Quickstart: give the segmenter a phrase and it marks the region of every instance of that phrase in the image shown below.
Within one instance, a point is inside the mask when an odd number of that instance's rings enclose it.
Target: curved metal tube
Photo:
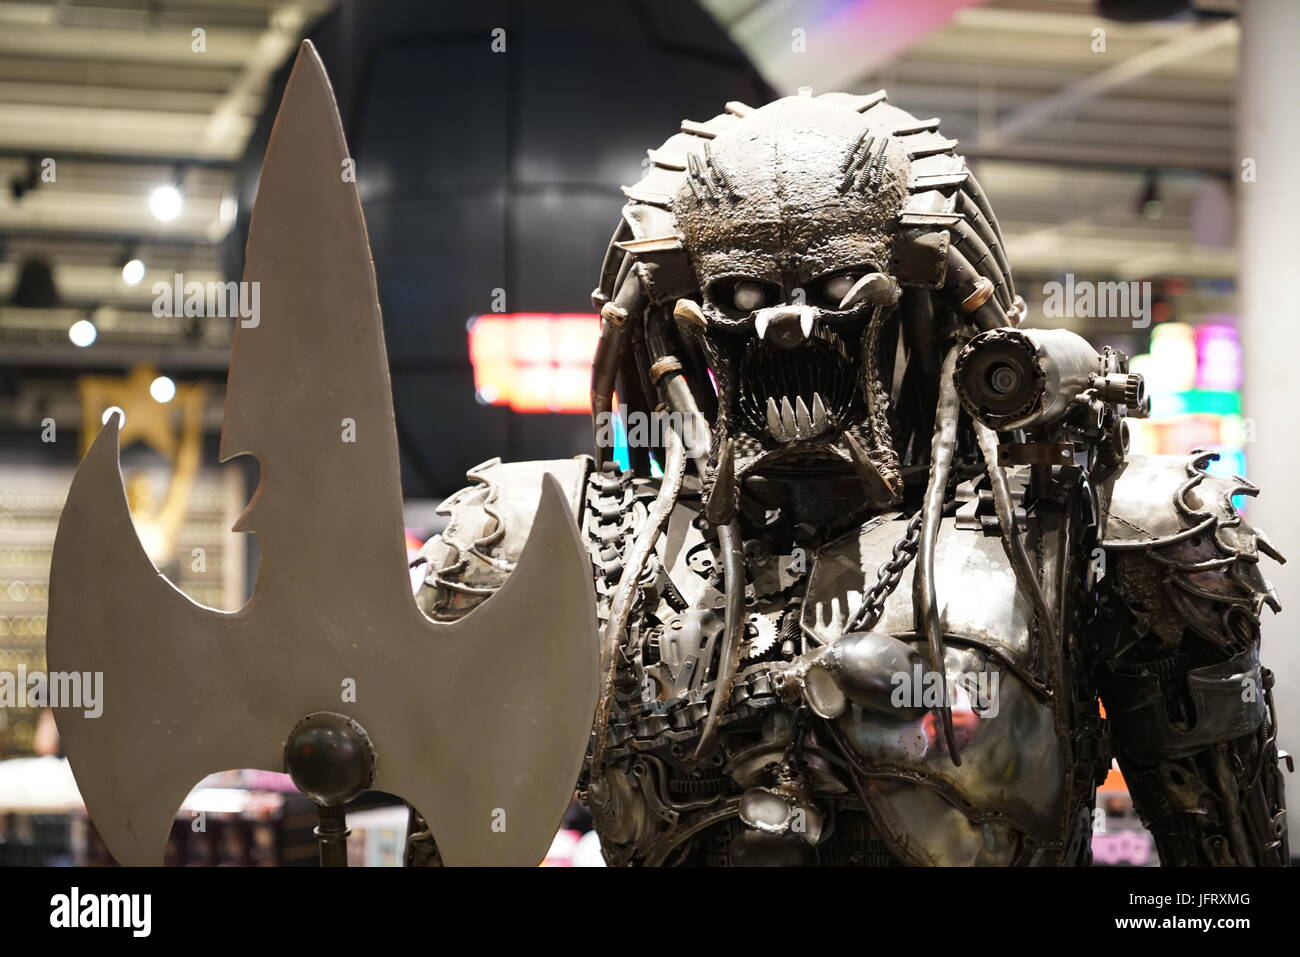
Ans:
[[[1008,289],[1014,301],[1016,294],[1014,278],[1004,251],[1000,225],[976,177],[972,174],[967,177],[960,188],[959,201],[968,198],[982,215],[998,242],[993,248],[1008,284]]]
[[[743,542],[738,520],[734,518],[728,524],[717,527],[722,558],[726,601],[724,623],[724,640],[719,659],[719,672],[716,678],[713,696],[695,753],[696,761],[708,756],[714,745],[720,720],[729,705],[738,669],[745,621],[744,608],[744,569],[742,549]]]
[[[957,243],[969,252],[967,259],[974,265],[979,262],[978,269],[994,283],[996,296],[1004,311],[1011,309],[1012,299],[1003,272],[996,257],[984,240],[971,225],[963,221],[959,221],[951,227]]]
[[[907,456],[909,443],[913,445],[911,462],[922,462],[921,437],[932,431],[933,424],[928,403],[929,396],[936,395],[938,372],[936,315],[932,295],[928,290],[909,287],[904,289],[900,305],[900,326],[907,352],[906,366],[899,402],[899,417],[906,415],[906,426],[899,429],[900,454]]]
[[[1002,540],[1018,580],[1031,597],[1052,647],[1056,647],[1056,633],[1055,622],[1016,525],[1014,506],[1006,473],[998,462],[998,440],[995,432],[978,421],[973,422],[990,482]]]
[[[945,495],[955,449],[960,408],[952,376],[960,346],[954,346],[947,353],[940,372],[936,421],[932,443],[930,474],[925,496],[913,581],[913,604],[917,632],[926,635],[931,669],[943,679],[939,683],[942,695],[939,713],[947,746],[954,765],[960,765],[961,761],[955,738],[947,690],[943,635],[939,619],[937,595],[934,574],[934,557]]]
[[[965,214],[969,223],[993,254],[1005,283],[1009,297],[1008,303],[1014,302],[1016,294],[1011,272],[996,225],[992,224],[969,193],[963,189],[957,192],[957,211]]]
[[[646,522],[634,542],[611,603],[610,612],[601,640],[602,670],[601,685],[596,709],[592,765],[593,776],[598,773],[603,761],[621,642],[635,600],[637,588],[650,554],[676,502],[684,476],[685,456],[683,445],[673,429],[666,431],[666,457],[663,480],[648,513]]]
[[[594,437],[596,467],[601,467],[608,458],[608,449],[604,448],[599,440],[602,425],[612,410],[612,396],[628,338],[628,323],[641,321],[647,298],[643,287],[635,271],[630,271],[625,277],[614,300],[604,305],[601,310],[602,327],[592,366],[591,407]]]
[[[974,267],[962,252],[954,245],[949,248],[948,263],[944,286],[944,290],[957,298],[955,306],[975,289],[976,283],[980,278],[988,278]],[[960,313],[967,316],[982,331],[1009,326],[1004,310],[993,294],[982,304],[970,311],[958,308]]]
[[[734,516],[725,524],[716,526],[720,551],[726,602],[724,617],[723,641],[713,696],[695,753],[696,761],[705,758],[712,750],[721,718],[728,708],[739,663],[745,624],[743,539],[738,518]],[[688,385],[682,378],[681,368],[664,372],[657,384],[666,404],[682,421],[694,423],[695,438],[700,439],[708,430]],[[667,337],[659,322],[647,322],[646,339],[656,363],[668,364]],[[703,483],[706,479],[710,449],[701,439],[687,450]]]

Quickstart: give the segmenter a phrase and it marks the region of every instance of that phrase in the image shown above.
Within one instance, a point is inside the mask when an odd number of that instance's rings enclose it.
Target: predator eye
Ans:
[[[779,287],[770,281],[746,277],[728,277],[712,281],[707,291],[707,300],[724,313],[734,319],[741,319],[766,306],[773,305],[781,301],[781,292]]]
[[[836,312],[845,311],[841,304],[863,277],[873,273],[875,267],[869,264],[862,264],[852,268],[816,279],[808,284],[808,297],[811,304],[828,311]]]
[[[837,309],[840,303],[853,287],[860,275],[854,271],[849,273],[843,273],[830,277],[821,284],[822,297],[829,308]]]
[[[741,281],[736,284],[733,294],[733,303],[736,308],[747,312],[751,312],[768,304],[768,289],[762,283],[747,281]]]

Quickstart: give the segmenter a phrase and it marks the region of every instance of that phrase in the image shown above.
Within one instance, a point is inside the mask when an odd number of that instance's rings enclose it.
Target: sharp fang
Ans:
[[[820,394],[815,392],[813,397],[812,414],[812,421],[814,432],[817,434],[826,431],[829,426],[827,412],[824,403]]]
[[[843,298],[837,308],[842,311],[853,308],[867,298],[874,280],[875,273],[861,276]]]
[[[760,313],[755,319],[755,327],[758,338],[763,341],[769,324],[770,318]]]
[[[813,425],[808,408],[802,397],[798,397],[796,401],[796,421],[797,427],[796,436],[801,439],[811,438],[815,434]]]
[[[805,308],[801,311],[800,318],[800,327],[804,340],[811,338],[814,324],[814,314],[811,308]]]
[[[769,397],[767,403],[767,408],[766,412],[768,429],[774,438],[784,441],[785,437],[778,408],[774,399]]]
[[[783,396],[781,404],[781,422],[784,433],[784,438],[787,442],[792,438],[797,437],[797,424],[794,410],[788,396]]]

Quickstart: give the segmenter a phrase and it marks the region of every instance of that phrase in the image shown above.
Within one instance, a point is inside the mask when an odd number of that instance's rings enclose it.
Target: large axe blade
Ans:
[[[578,776],[596,699],[598,656],[593,588],[588,559],[557,481],[545,476],[535,523],[517,566],[500,591],[459,623],[434,624],[415,605],[406,571],[396,435],[374,272],[355,184],[343,174],[347,151],[328,79],[314,48],[305,41],[290,76],[267,150],[250,230],[245,281],[260,283],[260,321],[238,328],[232,353],[221,457],[253,453],[261,466],[261,483],[235,529],[259,534],[262,552],[255,594],[241,610],[229,614],[196,605],[155,570],[135,536],[120,477],[116,416],[103,428],[74,478],[59,525],[52,562],[47,660],[50,671],[103,673],[102,716],[67,707],[55,711],[64,746],[91,817],[112,854],[123,864],[158,864],[178,806],[195,783],[211,772],[235,768],[283,769],[282,747],[298,720],[315,711],[342,712],[361,724],[379,753],[374,788],[402,796],[425,816],[447,864],[535,864],[544,856]]]

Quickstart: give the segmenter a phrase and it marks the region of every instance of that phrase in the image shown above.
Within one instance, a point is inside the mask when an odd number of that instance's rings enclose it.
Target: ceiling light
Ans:
[[[92,322],[86,319],[82,319],[72,324],[68,331],[69,338],[73,344],[79,347],[88,347],[96,341],[97,335],[97,328]]]
[[[179,189],[172,185],[166,185],[155,188],[149,198],[150,211],[158,221],[172,221],[180,214],[183,204],[183,199]]]
[[[171,401],[174,397],[176,393],[176,386],[172,379],[166,376],[159,376],[151,382],[149,391],[154,400],[160,403],[166,403]]]
[[[124,263],[122,270],[122,279],[125,284],[129,286],[135,286],[139,284],[144,277],[146,270],[145,264],[139,258],[133,258]]]

